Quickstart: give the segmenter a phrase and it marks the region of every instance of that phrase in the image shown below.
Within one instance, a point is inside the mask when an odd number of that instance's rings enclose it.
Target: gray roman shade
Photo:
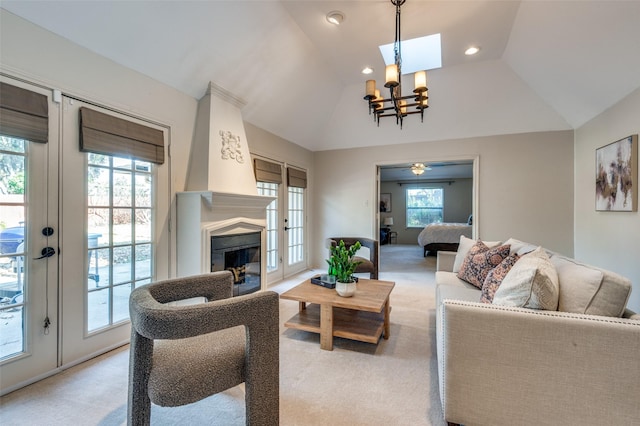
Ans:
[[[152,162],[158,164],[164,164],[164,136],[162,131],[96,111],[82,106],[80,110],[80,151],[131,158],[138,160]]]
[[[292,168],[287,166],[287,176],[288,186],[290,187],[307,188],[307,176],[306,171]]]
[[[281,184],[282,182],[282,166],[279,164],[264,160],[260,159],[254,159],[254,171],[255,177],[257,182],[261,182]]]
[[[0,83],[0,133],[6,136],[23,139],[33,142],[43,143],[47,143],[48,139],[48,101],[47,96],[4,83]]]

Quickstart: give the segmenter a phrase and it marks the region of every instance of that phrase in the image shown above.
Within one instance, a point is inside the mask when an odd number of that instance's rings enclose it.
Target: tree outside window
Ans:
[[[408,227],[417,227],[421,228],[431,223],[439,223],[443,222],[443,204],[444,192],[442,188],[407,188],[406,193],[406,222]]]

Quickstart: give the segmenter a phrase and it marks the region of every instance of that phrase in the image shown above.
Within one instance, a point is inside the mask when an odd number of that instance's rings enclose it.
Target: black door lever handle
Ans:
[[[55,255],[56,252],[54,248],[50,247],[46,247],[42,249],[40,257],[34,258],[34,260],[37,260],[47,258],[52,256]]]

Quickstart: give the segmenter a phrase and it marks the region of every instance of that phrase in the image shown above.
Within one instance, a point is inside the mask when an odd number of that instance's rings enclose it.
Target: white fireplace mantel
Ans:
[[[236,194],[208,191],[191,191],[177,193],[176,199],[177,221],[176,229],[177,241],[177,277],[206,273],[210,271],[210,237],[216,235],[226,235],[239,234],[260,231],[261,235],[261,246],[266,248],[266,207],[276,198],[257,195]],[[266,277],[266,250],[262,249],[261,254],[262,277]],[[267,279],[263,279],[263,288]]]

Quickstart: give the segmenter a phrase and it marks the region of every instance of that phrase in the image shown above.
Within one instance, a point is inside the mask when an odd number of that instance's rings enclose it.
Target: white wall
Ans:
[[[628,305],[630,309],[640,313],[640,212],[604,212],[595,210],[595,149],[630,135],[640,133],[640,89],[637,89],[620,102],[576,130],[575,138],[575,254],[577,259],[618,273],[629,278],[632,282],[633,289]]]
[[[317,231],[313,244],[313,264],[318,267],[326,256],[326,238],[334,235],[372,237],[376,235],[379,212],[375,203],[375,173],[377,164],[409,163],[416,158],[426,161],[444,161],[479,157],[479,199],[476,220],[479,238],[493,240],[505,240],[511,237],[542,245],[552,250],[573,256],[573,131],[558,131],[495,136],[388,146],[315,152],[314,156],[315,164],[315,227]]]

